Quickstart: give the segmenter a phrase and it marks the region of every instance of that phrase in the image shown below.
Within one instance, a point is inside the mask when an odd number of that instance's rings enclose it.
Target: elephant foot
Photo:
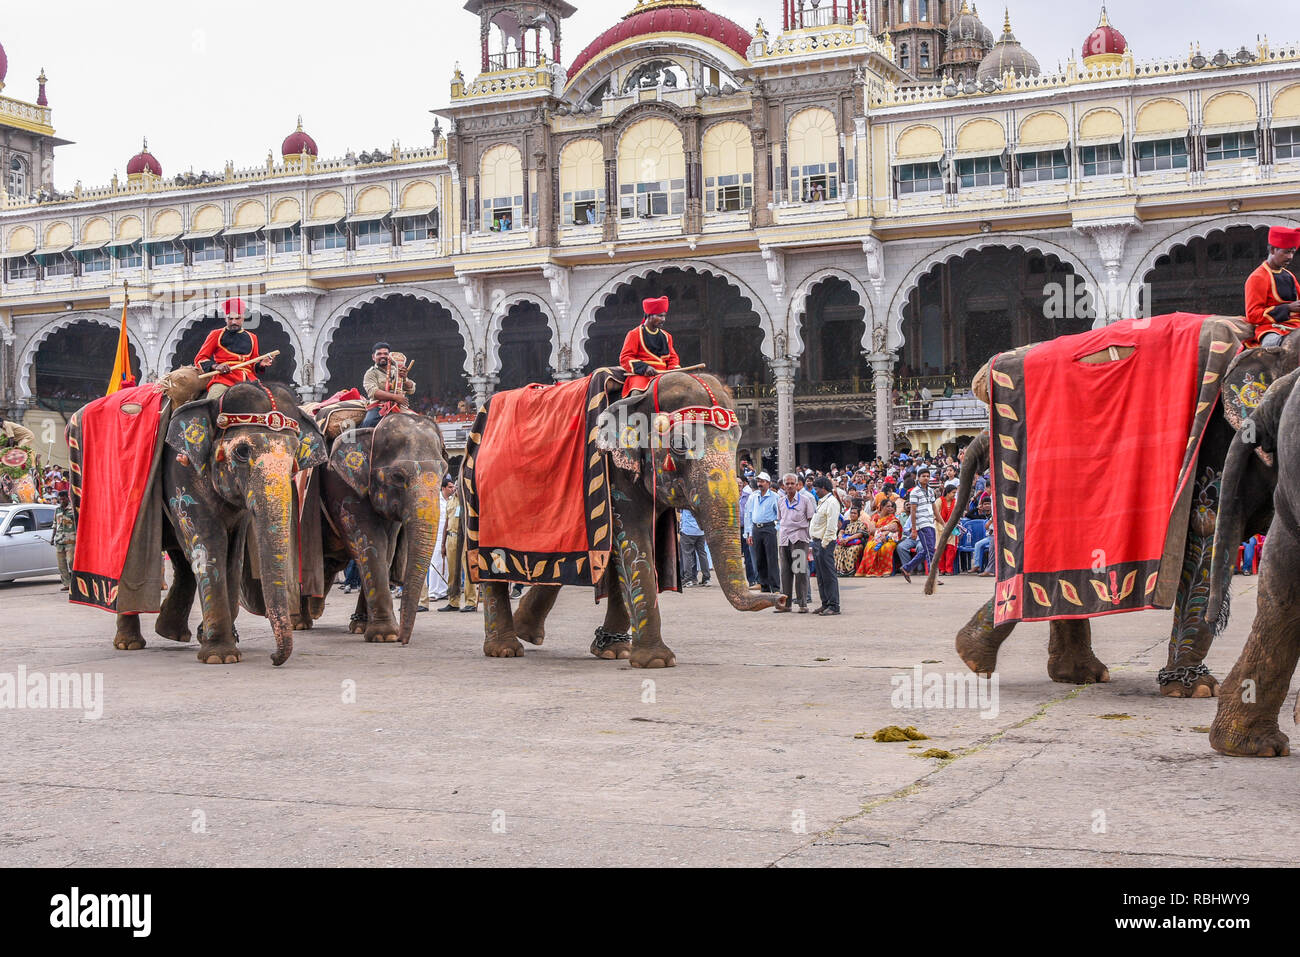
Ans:
[[[399,641],[398,627],[392,622],[372,622],[364,628],[364,641],[371,643],[395,643]]]
[[[242,657],[233,640],[226,642],[213,642],[200,648],[197,657],[203,664],[231,664],[238,663]]]
[[[350,618],[349,625],[349,634],[362,634],[366,632],[368,625],[366,619],[358,617],[355,615]]]
[[[632,647],[628,659],[631,667],[652,669],[674,667],[676,663],[675,654],[666,646],[662,644],[641,648]]]
[[[1230,756],[1257,757],[1281,757],[1290,755],[1288,736],[1280,730],[1276,720],[1239,721],[1221,711],[1216,717],[1211,727],[1209,742],[1214,751]]]
[[[1182,680],[1176,679],[1160,684],[1160,692],[1162,696],[1177,698],[1213,698],[1218,696],[1220,682],[1201,665],[1198,670],[1202,672],[1194,676],[1190,684],[1184,684]],[[1162,676],[1168,673],[1162,672]]]
[[[114,638],[113,644],[115,649],[119,650],[130,651],[140,650],[147,646],[146,640],[137,632],[133,634],[119,632]]]
[[[1066,659],[1060,660],[1049,660],[1048,673],[1050,679],[1056,682],[1083,685],[1095,683],[1105,683],[1111,680],[1108,668],[1095,655],[1089,654],[1087,658],[1075,660]]]
[[[490,638],[484,640],[484,655],[490,657],[507,658],[522,657],[524,653],[523,645],[514,637]]]
[[[156,634],[170,641],[185,643],[191,642],[193,635],[185,622],[178,623],[169,621],[159,618],[155,624],[154,630]]]
[[[291,615],[291,621],[292,627],[294,631],[300,631],[311,630],[313,626],[313,619],[309,617],[304,617],[300,615]]]
[[[956,649],[963,662],[976,674],[987,677],[996,671],[998,651],[1001,642],[994,642],[987,633],[974,631],[964,628],[956,636]]]
[[[601,627],[596,629],[595,637],[589,649],[591,654],[598,658],[608,660],[618,660],[630,658],[632,645],[630,635],[611,632]]]
[[[543,628],[539,628],[535,631],[522,627],[516,620],[516,636],[521,640],[535,646],[541,646],[545,638],[545,632]]]

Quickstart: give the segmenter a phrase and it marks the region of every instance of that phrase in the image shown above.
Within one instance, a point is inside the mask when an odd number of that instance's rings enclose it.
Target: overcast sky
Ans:
[[[45,3],[6,4],[0,35],[9,63],[4,94],[28,101],[36,99],[36,75],[45,67],[56,132],[75,143],[57,151],[55,170],[57,188],[106,185],[115,171],[120,175],[146,135],[167,176],[186,169],[220,171],[228,158],[238,167],[260,165],[294,127],[299,112],[325,157],[389,146],[395,138],[406,146],[429,145],[433,118],[427,110],[448,104],[451,67],[459,60],[470,80],[479,72],[477,18],[463,11],[463,0],[367,0],[363,3],[232,0],[141,5],[123,0],[49,0]],[[1110,0],[1110,21],[1126,34],[1139,60],[1179,54],[1197,39],[1208,54],[1224,44],[1230,51],[1283,24],[1274,7],[1189,0]],[[1050,6],[1040,0],[1006,0],[1015,33],[1047,70],[1068,59],[1097,21],[1100,4],[1091,0]],[[580,10],[564,24],[563,61],[571,63],[584,46],[634,7],[634,0],[570,0]],[[781,0],[706,0],[706,6],[750,29],[761,16],[770,30],[780,25]],[[978,2],[981,18],[1000,34],[1003,3]],[[1275,45],[1299,38],[1300,29],[1270,38]]]

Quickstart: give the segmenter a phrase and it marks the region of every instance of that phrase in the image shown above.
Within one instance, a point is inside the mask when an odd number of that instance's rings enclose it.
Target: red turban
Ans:
[[[222,305],[222,316],[229,317],[233,316],[243,318],[246,314],[246,309],[244,301],[240,298],[231,298],[224,301]]]
[[[650,298],[643,300],[643,309],[645,315],[666,315],[669,309],[669,300],[666,296],[659,298]]]
[[[1278,226],[1269,228],[1268,239],[1268,244],[1274,248],[1292,250],[1300,248],[1300,230]]]

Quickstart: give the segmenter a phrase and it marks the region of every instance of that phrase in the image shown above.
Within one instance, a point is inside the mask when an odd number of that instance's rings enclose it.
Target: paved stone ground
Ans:
[[[424,613],[410,647],[366,645],[343,628],[351,602],[335,599],[317,631],[299,635],[291,662],[274,669],[265,621],[242,617],[244,662],[228,667],[200,665],[193,648],[155,639],[140,653],[114,652],[110,615],[65,604],[53,581],[0,585],[0,672],[96,672],[104,675],[104,717],[88,721],[80,712],[17,710],[0,713],[5,759],[0,775],[0,865],[616,865],[1086,865],[1291,864],[1299,855],[1300,820],[1291,814],[1300,759],[1226,759],[1209,750],[1206,733],[1216,702],[1159,698],[1153,674],[1164,663],[1169,612],[1121,615],[1096,622],[1095,647],[1114,677],[1111,684],[1074,689],[1046,678],[1046,625],[1023,626],[1004,647],[996,718],[968,709],[899,710],[891,706],[891,677],[913,670],[963,672],[951,636],[991,589],[990,580],[963,577],[928,598],[900,580],[845,582],[841,618],[733,612],[715,587],[665,597],[665,629],[679,666],[647,673],[589,657],[586,649],[600,616],[587,591],[567,590],[556,607],[546,644],[513,661],[484,658],[479,616]],[[1226,676],[1249,628],[1256,579],[1236,579],[1236,619],[1209,659],[1216,674]],[[922,759],[920,749],[854,737],[889,724],[915,724],[956,760]],[[356,703],[342,702],[347,681],[355,682]]]

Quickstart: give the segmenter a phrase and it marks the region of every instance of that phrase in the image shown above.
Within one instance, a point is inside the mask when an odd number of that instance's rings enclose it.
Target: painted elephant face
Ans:
[[[386,415],[375,428],[350,430],[337,437],[330,455],[330,466],[358,496],[367,497],[377,513],[394,522],[419,521],[437,523],[438,488],[449,467],[437,424],[423,415]]]

